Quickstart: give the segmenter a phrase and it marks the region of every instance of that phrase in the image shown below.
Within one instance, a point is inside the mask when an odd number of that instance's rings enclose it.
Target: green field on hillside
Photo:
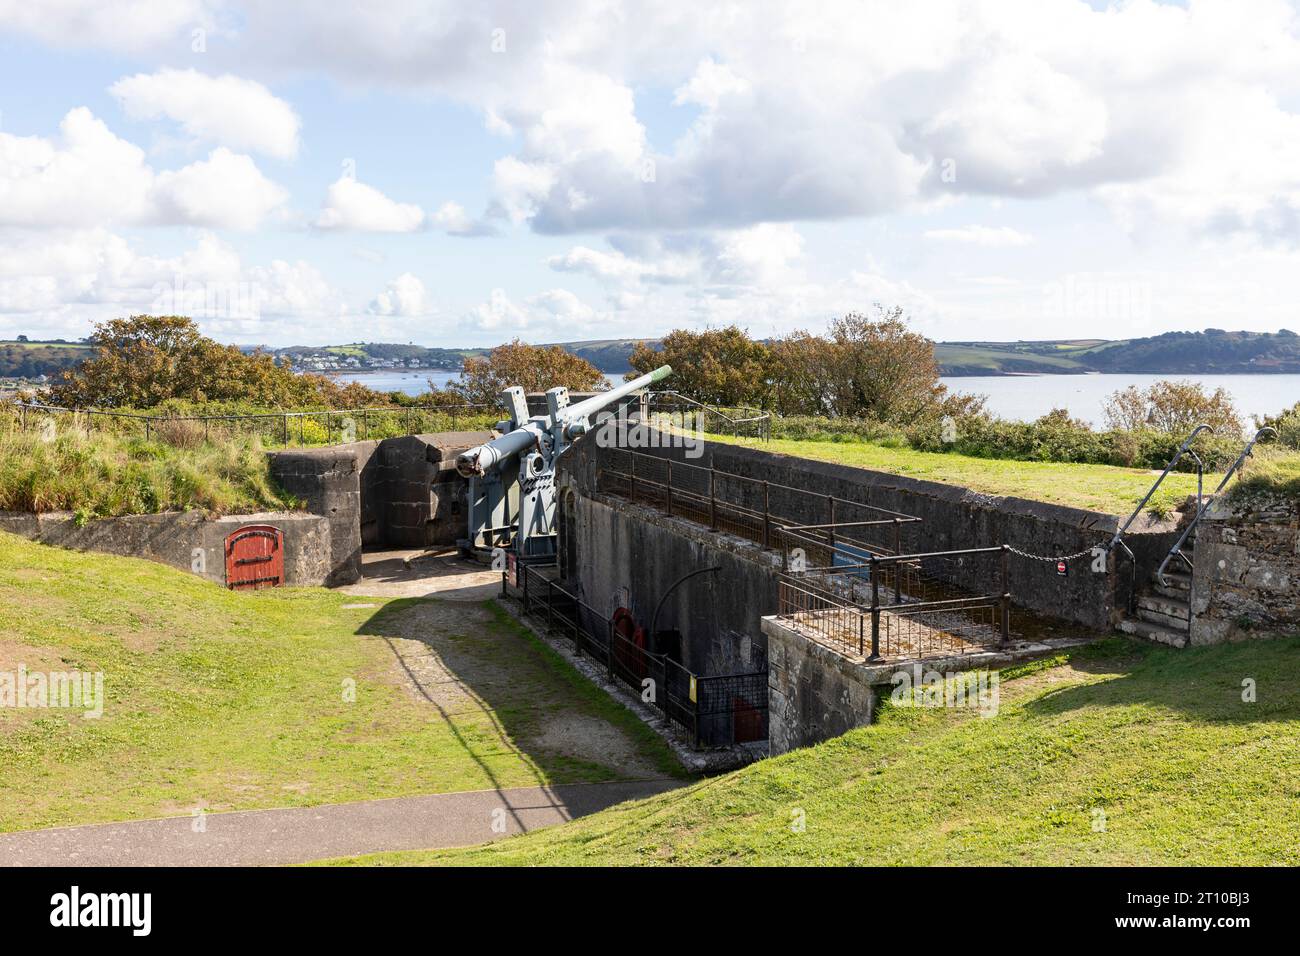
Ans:
[[[103,672],[106,702],[102,717],[86,719],[80,710],[0,707],[0,831],[229,810],[310,805],[405,795],[655,776],[681,771],[660,739],[492,603],[368,599],[317,588],[234,593],[170,568],[142,560],[68,552],[0,533],[0,673]]]
[[[925,865],[1040,864],[1113,865],[1300,865],[1300,638],[1294,637],[1180,651],[1115,638],[1053,661],[1007,672],[997,715],[985,718],[963,709],[885,707],[879,724],[673,792],[610,809],[559,827],[469,850],[380,854],[335,863],[496,865],[783,864]],[[1247,681],[1254,683],[1256,702],[1243,701]]]
[[[1104,465],[1042,462],[979,458],[952,453],[934,453],[857,441],[831,442],[775,439],[769,442],[710,435],[709,440],[745,445],[780,454],[825,461],[962,486],[987,494],[1019,497],[1119,515],[1130,514],[1160,472]],[[1175,507],[1196,490],[1196,477],[1191,474],[1170,474],[1151,503],[1157,510]],[[1206,476],[1206,483],[1211,488],[1217,484],[1219,476]]]

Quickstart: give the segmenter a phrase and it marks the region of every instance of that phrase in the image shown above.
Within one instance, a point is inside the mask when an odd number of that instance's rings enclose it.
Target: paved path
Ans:
[[[286,864],[373,852],[473,845],[569,820],[628,800],[642,798],[683,785],[680,781],[656,780],[479,791],[396,798],[325,806],[206,814],[201,821],[190,816],[0,834],[0,866],[233,866]]]

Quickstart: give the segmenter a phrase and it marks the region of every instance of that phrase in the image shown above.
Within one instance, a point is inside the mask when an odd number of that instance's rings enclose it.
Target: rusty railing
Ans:
[[[1007,647],[1011,644],[1008,548],[1004,546],[906,555],[875,555],[860,564],[812,568],[780,575],[777,619],[797,631],[847,656],[873,662],[957,655]],[[971,591],[961,585],[984,580],[994,588]]]

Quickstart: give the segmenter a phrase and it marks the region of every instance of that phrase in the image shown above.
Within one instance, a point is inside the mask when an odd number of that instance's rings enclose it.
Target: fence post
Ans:
[[[872,555],[870,561],[872,597],[871,613],[872,617],[871,656],[867,659],[874,661],[880,659],[879,646],[880,615],[879,594],[879,564],[877,556]]]
[[[836,512],[835,503],[835,497],[832,495],[827,495],[829,517],[828,538],[828,544],[831,551],[830,559],[828,563],[834,565],[835,531]]]
[[[1010,611],[1009,564],[1009,545],[1003,543],[1000,557],[1001,573],[1000,626],[1001,640],[999,646],[1004,647],[1010,643],[1009,627]]]
[[[634,503],[636,499],[636,452],[629,452],[630,463],[629,486],[629,499]]]
[[[146,441],[151,440],[151,421],[150,417],[145,419]],[[74,414],[74,425],[75,423],[75,412]]]
[[[770,498],[770,488],[768,480],[764,480],[762,484],[763,490],[763,520],[762,543],[765,548],[769,548],[771,536],[770,532],[771,528],[770,512],[769,508]]]
[[[672,516],[672,459],[666,459],[666,482],[665,486],[666,502],[666,512],[668,516]]]
[[[521,568],[523,575],[523,599],[525,614],[531,613],[531,607],[529,587],[529,574],[527,566],[525,565]]]
[[[548,579],[547,584],[547,594],[546,598],[547,606],[547,617],[548,627],[554,627],[553,594],[554,582]]]
[[[508,595],[507,588],[507,583],[508,571],[503,567],[501,574],[501,596],[504,600]]]
[[[709,477],[709,510],[710,530],[716,532],[718,528],[715,489],[715,473],[712,453],[710,456]]]
[[[289,436],[288,415],[287,413],[282,416],[282,432],[283,444],[287,449],[289,442]]]
[[[615,631],[612,619],[608,619],[607,624],[607,677],[611,684],[614,680],[614,671],[613,667]]]

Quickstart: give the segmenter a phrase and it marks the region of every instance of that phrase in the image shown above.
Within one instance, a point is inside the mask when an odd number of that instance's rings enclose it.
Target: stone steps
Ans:
[[[1152,594],[1145,594],[1138,597],[1135,608],[1140,615],[1163,624],[1167,618],[1170,623],[1179,622],[1185,627],[1190,617],[1190,607],[1185,595],[1175,599]]]
[[[1118,628],[1121,632],[1151,640],[1174,647],[1186,647],[1190,636],[1186,630],[1177,629],[1153,622],[1139,619],[1127,619],[1119,621]]]

